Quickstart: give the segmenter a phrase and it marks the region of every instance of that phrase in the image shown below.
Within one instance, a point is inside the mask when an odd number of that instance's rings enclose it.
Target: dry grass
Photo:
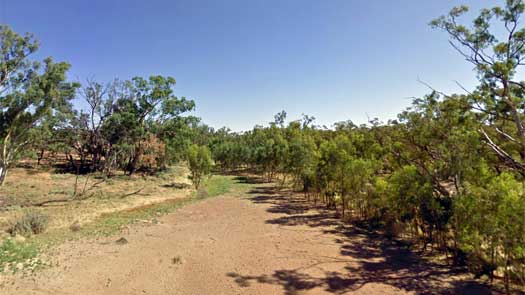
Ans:
[[[22,167],[11,169],[5,184],[0,190],[0,274],[8,272],[32,272],[46,265],[55,246],[69,240],[106,236],[125,230],[132,224],[155,224],[159,216],[171,212],[187,204],[211,197],[220,195],[230,191],[236,181],[233,176],[217,176],[206,178],[201,189],[197,191],[193,190],[188,177],[188,169],[184,166],[175,166],[155,176],[137,175],[131,177],[121,174],[106,180],[95,174],[78,176],[70,173],[58,173],[54,169],[42,167],[35,168],[35,164],[27,163]],[[84,185],[88,190],[79,198],[78,192],[83,190]],[[77,184],[77,197],[73,197],[75,190]]]
[[[13,221],[9,227],[7,231],[9,233],[13,236],[20,235],[25,236],[29,236],[33,234],[39,234],[44,232],[47,228],[49,217],[40,213],[34,212],[28,212],[20,218]]]
[[[118,174],[85,193],[86,199],[67,202],[52,203],[39,207],[34,207],[30,205],[50,200],[68,199],[73,195],[76,178],[75,174],[63,173],[57,173],[53,170],[42,168],[15,168],[11,170],[4,186],[0,188],[0,230],[5,230],[11,221],[24,214],[29,210],[50,216],[49,228],[57,228],[68,227],[75,223],[80,224],[89,223],[101,215],[147,205],[190,196],[191,189],[188,188],[187,169],[182,166],[175,166],[156,176],[148,176],[136,175],[131,177]],[[101,180],[95,175],[82,175],[78,182],[80,191],[87,181],[87,189]]]

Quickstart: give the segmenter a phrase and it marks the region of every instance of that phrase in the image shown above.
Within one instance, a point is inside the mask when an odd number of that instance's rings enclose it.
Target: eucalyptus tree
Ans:
[[[290,124],[287,137],[288,143],[288,155],[286,159],[285,168],[286,173],[291,174],[295,183],[301,185],[303,192],[308,193],[309,189],[311,188],[319,155],[318,152],[317,147],[312,137],[302,129],[299,129],[297,125]]]
[[[480,83],[476,90],[469,95],[470,106],[481,114],[480,118],[484,124],[478,128],[486,143],[507,167],[518,170],[523,176],[525,172],[525,82],[518,79],[525,61],[525,29],[520,23],[525,7],[525,3],[521,0],[507,0],[504,7],[497,7],[483,9],[473,21],[472,27],[464,25],[459,22],[460,17],[468,11],[467,5],[453,8],[448,15],[442,16],[431,22],[432,27],[441,29],[449,33],[451,45],[470,63],[474,65]]]
[[[188,100],[184,97],[178,98],[173,93],[175,79],[171,77],[152,76],[147,79],[137,77],[124,81],[115,80],[105,85],[89,80],[81,93],[87,103],[87,109],[82,109],[74,114],[71,124],[78,134],[79,138],[73,139],[71,143],[74,150],[79,154],[81,159],[88,156],[91,158],[91,170],[106,171],[109,175],[114,167],[121,167],[131,175],[142,166],[142,155],[151,153],[151,148],[162,148],[157,152],[163,155],[163,161],[167,160],[166,146],[171,147],[170,143],[178,138],[173,134],[185,134],[188,139],[192,137],[181,129],[188,129],[188,125],[192,122],[191,118],[181,117],[182,113],[192,110],[195,105],[193,100]],[[181,157],[184,151],[177,150]],[[151,167],[151,162],[145,166]],[[186,142],[185,147],[190,144]]]
[[[29,56],[38,50],[39,45],[32,35],[28,34],[21,36],[3,24],[0,28],[0,186],[4,183],[9,166],[16,160],[20,153],[31,141],[30,130],[39,124],[43,116],[50,113],[55,109],[67,105],[74,96],[78,84],[66,82],[66,73],[71,66],[64,62],[55,63],[52,58],[48,57],[42,63],[30,60]]]
[[[255,127],[250,134],[250,143],[252,147],[253,159],[254,164],[260,168],[267,177],[268,181],[272,181],[277,173],[283,169],[286,161],[288,149],[288,144],[283,134],[283,130],[276,125],[278,124],[272,124],[269,128],[265,128],[258,126]]]
[[[193,110],[195,106],[194,100],[189,100],[184,97],[178,98],[174,93],[175,80],[173,77],[151,76],[147,79],[135,76],[130,82],[130,96],[122,99],[118,101],[119,107],[119,111],[123,112],[133,120],[135,124],[127,127],[132,129],[130,140],[134,142],[130,150],[131,151],[126,170],[132,175],[138,167],[143,148],[141,141],[145,139],[148,132],[156,126],[166,126],[170,122],[179,118],[182,113]]]
[[[199,189],[203,178],[211,173],[211,170],[213,166],[213,161],[209,149],[205,146],[201,146],[193,144],[188,148],[187,153],[187,160],[191,175],[190,178],[195,188],[195,189]]]

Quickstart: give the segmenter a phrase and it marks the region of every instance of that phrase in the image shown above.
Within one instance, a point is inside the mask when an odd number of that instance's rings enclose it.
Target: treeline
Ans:
[[[399,115],[399,119],[385,124],[376,123],[358,126],[349,121],[337,123],[334,131],[305,124],[304,120],[292,121],[286,127],[273,123],[268,127],[256,127],[252,130],[241,134],[229,133],[218,133],[209,145],[218,168],[227,171],[248,169],[262,174],[267,180],[290,184],[303,193],[308,200],[338,211],[343,220],[364,221],[373,226],[383,227],[390,236],[407,237],[423,250],[444,252],[456,265],[468,265],[474,274],[501,277],[523,285],[525,266],[525,199],[522,175],[496,156],[478,131],[478,127],[491,128],[476,120],[477,114],[471,110],[465,110],[466,96],[443,97],[433,94],[414,102],[414,106]]]
[[[189,136],[180,137],[186,131],[191,130],[192,126],[200,122],[197,118],[180,115],[194,109],[194,101],[174,96],[173,91],[176,82],[172,77],[152,76],[147,79],[135,77],[128,81],[116,80],[105,85],[90,81],[80,88],[80,104],[87,105],[82,109],[78,110],[68,107],[43,117],[41,123],[34,131],[38,141],[32,141],[32,147],[38,150],[38,160],[42,159],[46,153],[65,155],[67,167],[83,172],[102,172],[110,177],[118,168],[130,175],[139,170],[146,172],[154,172],[179,159],[183,153],[182,148],[188,145]]]
[[[101,173],[106,177],[111,177],[117,169],[131,176],[134,172],[153,173],[186,158],[188,149],[195,143],[203,143],[198,133],[209,133],[209,128],[196,117],[183,114],[195,109],[195,101],[174,95],[175,78],[162,76],[138,77],[123,81],[117,79],[108,83],[102,83],[91,80],[82,83],[66,81],[70,65],[65,62],[55,63],[52,58],[47,58],[42,62],[31,60],[30,56],[36,52],[39,46],[37,41],[30,33],[22,36],[3,24],[0,28],[0,186],[4,183],[9,168],[14,166],[21,158],[35,158],[39,164],[44,160],[49,164],[77,174],[95,172]]]
[[[523,1],[508,0],[503,8],[483,9],[470,28],[459,23],[459,17],[467,11],[466,7],[455,8],[447,15],[434,20],[431,25],[448,33],[454,48],[470,63],[474,65],[480,86],[463,94],[446,94],[433,90],[430,95],[414,100],[412,106],[398,115],[397,119],[381,124],[377,119],[359,127],[349,121],[334,124],[335,129],[325,129],[314,126],[310,117],[284,124],[286,113],[279,113],[269,127],[256,127],[250,131],[242,133],[217,132],[209,145],[217,165],[226,170],[250,168],[263,173],[270,182],[278,174],[282,182],[287,177],[314,202],[320,202],[339,211],[342,219],[362,219],[383,226],[392,235],[403,233],[421,244],[425,250],[429,247],[445,252],[456,264],[467,264],[475,274],[503,278],[508,291],[512,284],[525,285],[525,197],[524,193],[525,157],[525,83],[516,79],[521,66],[525,65],[525,29],[518,24],[525,8]]]

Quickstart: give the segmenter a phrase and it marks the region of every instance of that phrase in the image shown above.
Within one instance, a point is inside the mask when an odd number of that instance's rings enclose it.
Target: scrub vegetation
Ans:
[[[525,9],[523,0],[507,0],[505,6],[484,9],[470,23],[464,16],[468,7],[457,7],[429,24],[449,36],[452,47],[470,63],[479,82],[476,88],[460,94],[443,93],[429,85],[429,95],[416,99],[394,119],[387,122],[375,118],[360,126],[348,121],[334,123],[333,128],[317,126],[313,117],[305,115],[299,120],[287,121],[286,111],[279,112],[269,124],[238,133],[225,128],[215,130],[188,113],[195,108],[194,100],[174,95],[175,78],[158,75],[106,82],[89,80],[82,83],[67,81],[68,63],[47,58],[41,63],[30,58],[40,45],[31,34],[20,35],[6,26],[0,26],[0,190],[1,224],[7,233],[0,247],[0,266],[34,258],[38,248],[33,242],[46,240],[67,228],[68,235],[83,235],[89,233],[113,234],[128,224],[151,219],[195,200],[221,195],[231,190],[235,177],[222,175],[259,175],[264,181],[294,188],[312,203],[336,211],[340,219],[378,229],[392,239],[404,240],[414,249],[444,255],[450,264],[466,266],[475,276],[502,283],[507,293],[525,286],[525,82],[518,80],[525,61],[525,29],[520,21]]]

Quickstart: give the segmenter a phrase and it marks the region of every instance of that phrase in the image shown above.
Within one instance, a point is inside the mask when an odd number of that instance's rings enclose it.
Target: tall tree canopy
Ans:
[[[29,137],[31,128],[35,127],[45,115],[50,113],[54,109],[62,108],[68,105],[70,100],[74,97],[78,84],[66,82],[66,73],[70,65],[64,62],[56,63],[50,58],[46,58],[42,64],[38,62],[29,60],[29,56],[38,50],[38,42],[29,34],[21,36],[16,33],[6,26],[0,26],[0,185],[4,183],[8,168],[16,159],[22,150],[30,141]]]

